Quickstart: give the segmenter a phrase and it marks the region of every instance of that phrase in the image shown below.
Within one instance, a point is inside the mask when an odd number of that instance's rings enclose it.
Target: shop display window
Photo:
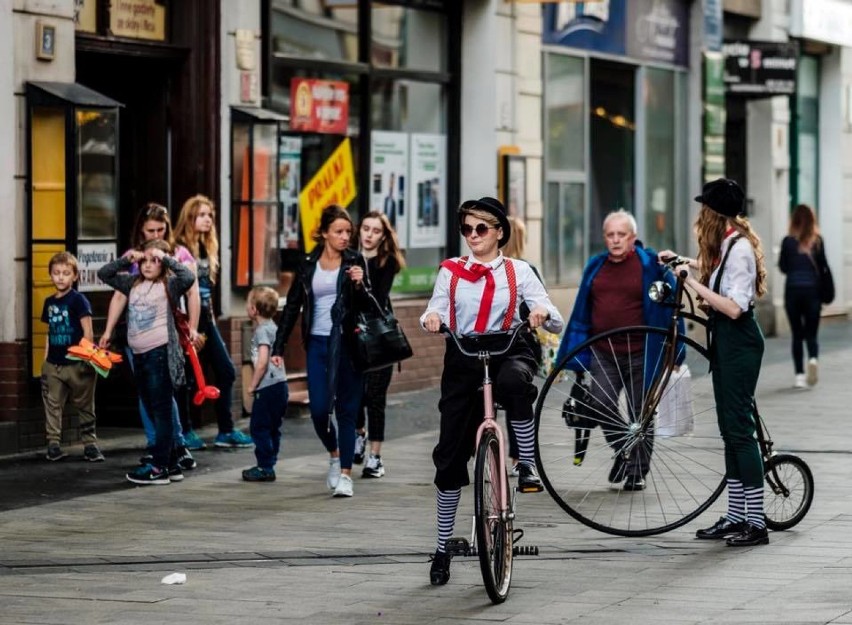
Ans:
[[[370,57],[371,64],[375,67],[438,72],[446,71],[447,27],[445,14],[408,8],[375,4],[372,9],[372,25]]]

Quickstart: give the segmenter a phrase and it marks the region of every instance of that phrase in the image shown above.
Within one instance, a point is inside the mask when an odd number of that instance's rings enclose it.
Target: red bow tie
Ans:
[[[473,332],[482,333],[486,331],[491,308],[495,291],[495,283],[491,266],[474,263],[468,269],[456,262],[446,260],[441,263],[441,266],[447,269],[456,276],[469,282],[474,283],[485,277],[486,282]]]

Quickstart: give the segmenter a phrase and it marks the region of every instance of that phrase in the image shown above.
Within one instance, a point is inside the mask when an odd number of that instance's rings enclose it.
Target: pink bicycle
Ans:
[[[491,357],[503,355],[511,349],[523,329],[529,330],[528,322],[523,322],[512,331],[480,334],[476,337],[508,335],[509,339],[505,349],[494,351],[481,350],[474,352],[465,350],[456,335],[443,325],[440,331],[453,339],[460,352],[469,357],[477,358],[483,365],[483,381],[482,386],[484,418],[477,431],[475,448],[474,501],[473,527],[470,540],[459,537],[451,538],[447,543],[447,552],[454,556],[469,556],[478,555],[484,584],[489,598],[496,604],[505,602],[510,588],[514,555],[538,555],[538,546],[516,546],[517,542],[523,537],[523,529],[514,529],[516,488],[510,488],[508,479],[504,435],[495,418],[495,408],[489,366]]]

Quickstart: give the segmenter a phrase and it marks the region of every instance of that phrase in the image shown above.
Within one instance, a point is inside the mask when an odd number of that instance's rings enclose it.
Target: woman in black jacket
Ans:
[[[359,226],[359,239],[361,252],[367,260],[367,283],[380,305],[386,309],[390,306],[390,292],[395,275],[406,265],[399,247],[397,236],[387,216],[378,211],[371,211],[363,217]],[[366,437],[364,427],[368,425],[370,449],[362,474],[363,478],[381,478],[386,471],[381,456],[381,448],[384,438],[386,399],[393,372],[393,364],[382,369],[364,374],[365,391],[358,419],[355,458],[357,464],[364,460]]]
[[[817,255],[825,252],[814,212],[809,205],[798,204],[791,215],[788,235],[782,241],[778,267],[786,276],[784,300],[792,336],[792,354],[795,374],[793,387],[803,389],[816,384],[818,376],[818,344],[817,337],[822,304],[819,292],[820,273],[817,267]],[[808,355],[807,376],[805,370],[803,342],[806,346]]]
[[[307,356],[307,377],[311,417],[317,434],[330,455],[327,485],[335,497],[351,497],[353,493],[351,474],[355,440],[355,423],[362,396],[363,378],[352,366],[343,337],[345,330],[353,326],[352,319],[359,300],[363,297],[361,285],[364,274],[363,262],[360,255],[349,248],[354,226],[347,212],[339,206],[332,205],[323,210],[318,228],[313,237],[318,246],[298,265],[293,283],[288,292],[285,306],[279,322],[273,353],[273,363],[282,363],[282,355],[300,312],[302,317],[301,330]],[[331,419],[332,411],[336,414],[337,429]]]

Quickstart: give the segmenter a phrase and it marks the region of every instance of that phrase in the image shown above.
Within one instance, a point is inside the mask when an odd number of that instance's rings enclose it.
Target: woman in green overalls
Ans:
[[[698,530],[695,537],[702,539],[727,539],[728,546],[750,546],[769,543],[763,512],[763,470],[761,454],[755,436],[753,402],[764,349],[764,339],[754,314],[754,302],[766,292],[766,272],[760,239],[742,213],[745,196],[741,187],[734,180],[718,179],[704,185],[702,193],[694,199],[702,204],[695,226],[699,247],[698,259],[688,259],[689,266],[697,270],[698,277],[689,276],[685,283],[695,291],[708,309],[711,327],[710,361],[719,428],[724,442],[728,499],[728,513],[709,528]],[[659,257],[672,256],[671,251],[663,251]]]

